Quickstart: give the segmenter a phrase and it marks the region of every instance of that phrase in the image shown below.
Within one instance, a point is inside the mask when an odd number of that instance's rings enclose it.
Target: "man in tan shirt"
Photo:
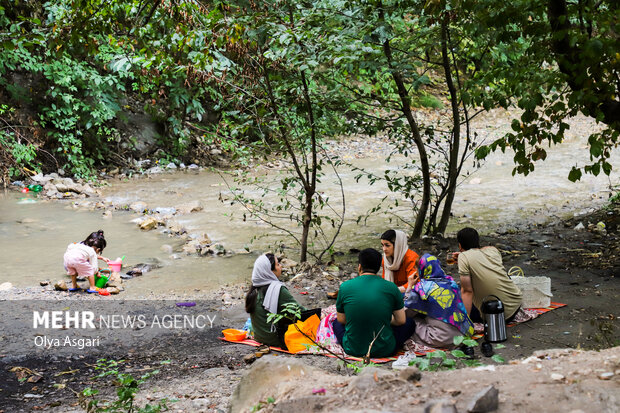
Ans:
[[[482,300],[489,295],[493,295],[500,299],[504,305],[506,321],[510,321],[521,307],[522,293],[507,274],[504,268],[500,252],[497,248],[490,246],[481,248],[479,242],[479,236],[476,230],[472,228],[463,228],[457,234],[460,252],[457,256],[462,298],[469,315],[473,322],[482,322],[481,311]]]

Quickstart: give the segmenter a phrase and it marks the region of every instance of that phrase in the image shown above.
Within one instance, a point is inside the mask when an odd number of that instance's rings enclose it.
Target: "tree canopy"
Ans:
[[[135,154],[133,137],[125,134],[123,126],[130,111],[145,111],[160,127],[157,156],[165,161],[194,158],[214,143],[234,155],[284,153],[291,175],[280,183],[282,192],[295,188],[300,208],[295,218],[306,235],[323,220],[313,207],[323,202],[318,188],[322,166],[337,164],[321,155],[321,143],[327,138],[352,134],[387,134],[395,152],[405,156],[414,174],[405,180],[387,171],[381,179],[412,202],[414,212],[413,235],[445,231],[462,166],[473,150],[480,160],[496,149],[514,151],[515,173],[530,174],[536,162],[545,159],[551,146],[563,140],[568,127],[567,119],[579,113],[592,117],[604,127],[587,138],[591,161],[588,165],[574,165],[568,179],[578,180],[582,173],[611,173],[610,156],[620,133],[620,71],[618,2],[609,0],[528,0],[479,2],[471,0],[312,0],[218,1],[184,0],[52,0],[44,2],[5,0],[0,2],[0,143],[4,182],[27,171],[64,169],[77,176],[92,177],[96,168],[109,163],[126,164]],[[482,146],[468,124],[478,113],[498,107],[520,109],[509,134]],[[445,104],[451,109],[441,125],[422,124],[416,114],[418,106]]]

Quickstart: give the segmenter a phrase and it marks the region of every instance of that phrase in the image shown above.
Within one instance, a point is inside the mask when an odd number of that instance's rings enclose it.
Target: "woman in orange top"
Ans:
[[[404,232],[397,230],[388,230],[382,234],[381,241],[383,252],[383,259],[382,263],[383,271],[383,278],[394,283],[398,286],[400,291],[404,293],[408,285],[408,277],[413,274],[415,275],[414,279],[418,282],[419,278],[417,274],[416,263],[419,257],[417,253],[408,248],[407,237]]]

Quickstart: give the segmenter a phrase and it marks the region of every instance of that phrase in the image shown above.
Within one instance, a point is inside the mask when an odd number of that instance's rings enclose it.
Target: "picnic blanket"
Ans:
[[[317,331],[316,341],[329,350],[334,353],[345,359],[353,361],[362,361],[361,357],[352,356],[345,353],[343,348],[337,341],[333,331],[332,324],[336,316],[335,304],[326,308],[322,309],[321,322]],[[514,321],[507,325],[509,327],[534,319],[547,312],[566,306],[566,304],[552,302],[550,306],[545,308],[527,309],[522,309],[515,317]],[[410,339],[405,342],[403,347],[406,352],[413,352],[418,356],[422,356],[438,349],[421,345]],[[292,354],[313,354],[336,358],[336,356],[325,350],[317,346],[313,346],[306,350],[296,353],[292,353],[279,347],[270,347],[271,350],[283,353]],[[393,356],[380,358],[371,358],[371,362],[377,364],[385,363],[397,360],[404,352],[402,351],[397,353]],[[220,336],[220,340],[257,347],[262,345],[262,344],[250,338],[240,341],[232,341]],[[484,328],[482,324],[475,323],[476,333],[472,338],[476,340],[482,338]]]

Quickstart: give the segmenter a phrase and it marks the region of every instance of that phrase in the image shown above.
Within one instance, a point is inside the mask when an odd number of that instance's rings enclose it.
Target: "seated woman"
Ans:
[[[462,300],[460,289],[456,282],[441,269],[439,261],[436,257],[425,253],[418,261],[418,272],[421,278],[413,287],[408,287],[405,296],[404,302],[407,309],[413,310],[416,314],[414,318],[416,325],[415,332],[412,338],[416,343],[432,347],[447,348],[454,348],[453,338],[457,336],[471,336],[474,332],[473,324],[468,315]],[[413,276],[411,276],[409,285],[413,285]]]
[[[285,348],[278,333],[275,325],[267,322],[268,314],[281,312],[285,304],[290,303],[296,303],[302,310],[306,310],[300,305],[299,305],[288,290],[278,278],[281,276],[282,268],[278,260],[272,253],[262,255],[255,261],[252,276],[252,284],[246,298],[245,306],[246,310],[250,315],[255,340],[269,346],[276,346]]]
[[[405,292],[408,285],[408,280],[411,275],[415,275],[414,283],[420,278],[417,275],[416,262],[419,257],[417,253],[408,248],[407,237],[403,231],[395,230],[388,230],[382,234],[381,241],[383,252],[383,259],[382,263],[383,273],[383,278],[396,284],[401,292]]]

